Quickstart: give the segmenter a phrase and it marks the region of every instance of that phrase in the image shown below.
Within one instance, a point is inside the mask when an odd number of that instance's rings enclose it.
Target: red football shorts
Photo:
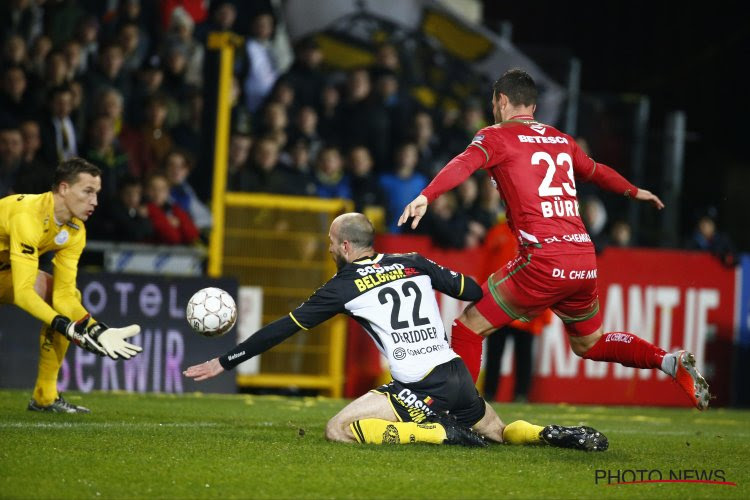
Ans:
[[[602,324],[598,301],[596,256],[592,253],[587,254],[544,255],[521,252],[510,262],[490,276],[483,286],[484,296],[476,305],[478,311],[494,326],[499,328],[514,320],[529,321],[549,308],[562,320],[568,333],[575,336],[585,336],[597,330]]]

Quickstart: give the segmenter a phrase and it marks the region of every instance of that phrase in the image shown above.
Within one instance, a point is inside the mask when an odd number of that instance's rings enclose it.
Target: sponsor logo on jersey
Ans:
[[[538,136],[518,135],[519,141],[523,143],[536,143],[559,144],[568,144],[567,138],[560,136]]]
[[[408,331],[404,332],[391,332],[392,339],[395,344],[402,342],[411,343],[415,343],[430,339],[436,339],[438,336],[436,327],[427,327],[429,328]]]
[[[580,279],[597,279],[597,269],[579,270],[567,270],[563,269],[553,268],[552,277],[575,280]]]
[[[530,128],[536,132],[537,132],[542,135],[544,135],[546,131],[546,127],[541,124],[537,123],[535,123],[528,128]]]
[[[445,349],[447,345],[441,344],[435,344],[437,345],[428,346],[416,349],[407,348],[407,353],[413,356],[417,356],[441,351]]]
[[[393,355],[394,359],[399,360],[403,360],[406,356],[406,351],[403,347],[398,347],[393,351]]]
[[[63,229],[55,236],[54,240],[57,245],[62,245],[67,242],[69,238],[69,234],[67,230]]]
[[[378,274],[369,275],[359,279],[355,279],[354,283],[360,292],[363,292],[387,282],[398,280],[407,277],[401,265],[402,269],[396,269]]]
[[[485,137],[484,135],[480,134],[475,136],[474,137],[471,142],[472,143],[476,143],[481,144],[481,143]]]
[[[32,255],[35,253],[35,249],[33,246],[23,243],[21,243],[22,250],[22,254],[27,254]]]
[[[227,360],[231,361],[240,357],[244,355],[245,353],[245,351],[241,351],[241,352],[228,356]]]
[[[420,400],[418,396],[408,389],[404,388],[396,395],[395,400],[406,409],[412,420],[417,423],[420,423],[427,419],[427,417],[436,415],[434,411],[430,409],[429,405],[433,401],[428,395],[424,400]],[[425,402],[429,399],[430,403]]]
[[[357,273],[361,276],[366,276],[370,274],[382,274],[391,271],[400,269],[403,270],[405,265],[399,263],[395,263],[391,265],[383,266],[379,264],[375,264],[370,266],[362,267],[356,269]]]
[[[591,242],[590,234],[586,233],[577,233],[573,234],[567,234],[560,237],[556,236],[548,237],[544,238],[544,243],[549,244],[561,242],[563,241],[580,243]]]

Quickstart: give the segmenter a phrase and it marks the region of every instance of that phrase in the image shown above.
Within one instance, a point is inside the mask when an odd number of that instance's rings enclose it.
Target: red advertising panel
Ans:
[[[598,257],[598,285],[605,332],[627,331],[653,342],[668,351],[685,348],[695,353],[698,365],[710,383],[715,405],[728,404],[735,309],[735,272],[707,254],[668,250],[634,249],[608,249]],[[579,358],[571,351],[561,322],[556,318],[536,340],[534,352],[534,372],[529,399],[534,402],[557,402],[607,404],[633,404],[675,406],[689,406],[687,398],[671,379],[659,371],[628,368],[618,364],[595,362]],[[481,279],[486,257],[481,249],[469,251],[450,251],[434,249],[424,237],[389,236],[378,240],[377,249],[383,252],[418,251],[441,264]],[[511,401],[513,378],[512,348],[505,349],[498,401]],[[357,373],[364,367],[352,363],[348,375],[348,389],[352,389],[358,380],[357,393],[373,382],[371,366],[365,379]],[[447,330],[451,320],[461,312],[462,303],[441,295],[440,304]],[[350,348],[365,349],[375,349],[366,337],[352,331]],[[370,354],[371,365],[378,354]]]

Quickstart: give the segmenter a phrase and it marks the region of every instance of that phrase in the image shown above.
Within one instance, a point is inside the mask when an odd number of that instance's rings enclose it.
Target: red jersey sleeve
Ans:
[[[572,140],[573,148],[573,167],[577,178],[593,183],[602,189],[609,191],[628,197],[634,197],[639,189],[609,166],[596,162],[591,158]]]
[[[485,167],[494,157],[496,147],[492,147],[492,141],[488,140],[488,128],[479,130],[467,148],[460,154],[455,157],[439,172],[428,186],[421,193],[431,202],[442,194],[452,189],[460,184],[479,169]]]

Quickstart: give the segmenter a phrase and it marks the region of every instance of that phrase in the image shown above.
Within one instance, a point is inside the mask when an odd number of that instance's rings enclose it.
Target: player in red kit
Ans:
[[[400,226],[413,216],[412,228],[416,228],[431,201],[459,184],[481,167],[488,171],[505,203],[508,222],[519,242],[519,252],[516,258],[490,276],[483,287],[484,297],[469,306],[455,322],[452,331],[452,347],[464,360],[475,381],[479,375],[483,337],[517,319],[528,320],[550,307],[564,323],[573,352],[586,359],[614,362],[630,367],[660,369],[674,378],[701,411],[708,407],[710,396],[707,383],[696,368],[694,354],[681,350],[671,354],[629,332],[603,332],[597,289],[597,267],[593,244],[580,217],[576,191],[576,179],[592,182],[601,188],[629,198],[649,202],[661,210],[664,205],[657,196],[633,185],[611,168],[589,158],[569,135],[534,120],[537,92],[533,79],[524,71],[514,69],[507,72],[493,84],[493,113],[496,124],[479,130],[466,150],[451,160],[415,200],[406,206],[399,220]]]

